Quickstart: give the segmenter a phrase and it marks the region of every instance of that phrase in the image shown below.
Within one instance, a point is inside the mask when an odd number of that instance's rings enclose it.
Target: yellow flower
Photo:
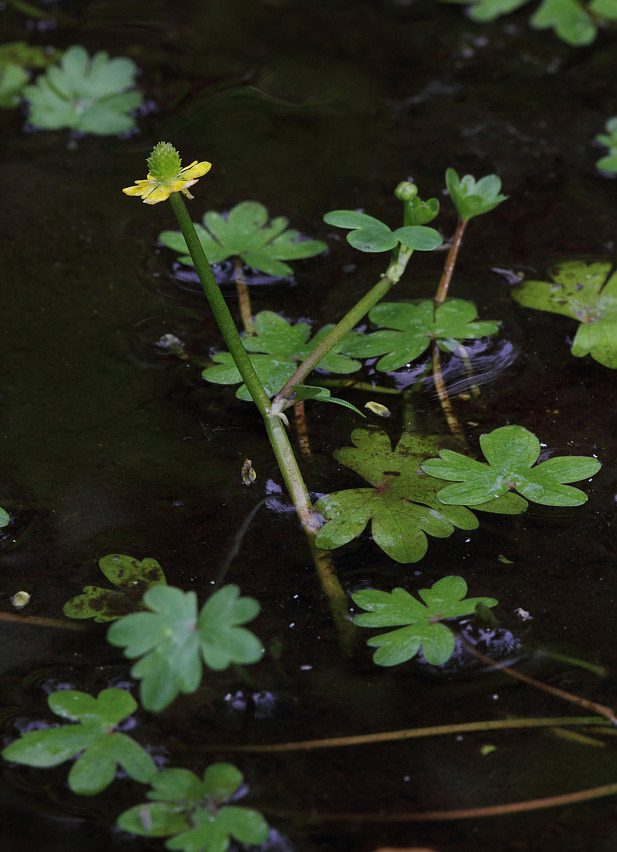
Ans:
[[[188,189],[211,169],[211,163],[205,161],[199,162],[195,161],[189,165],[180,169],[177,173],[170,177],[163,179],[157,178],[149,171],[146,179],[134,181],[136,185],[122,189],[125,194],[133,196],[141,196],[145,204],[155,204],[168,199],[173,192],[180,192],[189,198],[193,198]]]

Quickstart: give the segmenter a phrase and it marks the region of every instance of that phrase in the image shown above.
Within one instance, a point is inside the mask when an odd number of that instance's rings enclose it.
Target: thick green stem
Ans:
[[[370,310],[400,279],[414,250],[400,246],[393,253],[390,264],[378,283],[356,303],[304,361],[300,365],[273,401],[272,406],[273,412],[281,411],[292,394],[294,386],[301,384],[325,356]]]
[[[206,296],[229,351],[263,418],[267,433],[288,492],[294,504],[311,549],[322,587],[328,598],[329,605],[342,646],[347,651],[352,643],[351,633],[353,626],[349,619],[346,596],[334,572],[324,565],[326,560],[316,558],[314,541],[319,526],[316,514],[313,510],[307,488],[299,468],[281,418],[272,412],[268,396],[245,349],[227,305],[214,278],[207,258],[195,230],[183,200],[177,192],[170,196],[171,205],[181,229]]]

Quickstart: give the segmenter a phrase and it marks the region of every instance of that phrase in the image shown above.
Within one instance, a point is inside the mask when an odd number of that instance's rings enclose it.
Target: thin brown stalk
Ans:
[[[445,302],[460,248],[462,243],[462,239],[468,220],[459,220],[452,242],[450,246],[435,298],[435,303],[438,307]]]
[[[439,348],[435,340],[433,342],[433,374],[435,386],[443,413],[446,418],[449,428],[453,436],[463,444],[465,441],[463,432],[454,411],[452,404],[448,395],[441,367],[441,360],[439,352]]]
[[[86,629],[87,625],[66,620],[35,616],[26,616],[15,613],[0,612],[0,621],[6,621],[42,627],[50,627],[58,629],[74,630],[79,631]]]
[[[293,406],[297,441],[301,457],[305,460],[311,459],[311,450],[304,400],[301,400]]]
[[[236,286],[241,317],[244,329],[247,335],[255,335],[255,325],[252,317],[250,297],[249,291],[244,274],[242,261],[236,257],[234,267],[234,279]]]

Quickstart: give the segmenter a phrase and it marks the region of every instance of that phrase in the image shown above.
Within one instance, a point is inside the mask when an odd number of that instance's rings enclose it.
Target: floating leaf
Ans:
[[[81,754],[69,772],[68,783],[73,792],[83,795],[94,795],[105,789],[113,780],[119,765],[131,778],[145,784],[156,774],[156,767],[150,755],[130,737],[116,731],[118,724],[137,709],[137,704],[129,693],[120,689],[111,688],[102,690],[96,699],[87,693],[71,690],[56,691],[49,696],[48,703],[54,713],[77,724],[26,732],[1,752],[7,760],[39,768],[56,766]]]
[[[574,318],[580,323],[571,348],[572,354],[578,358],[590,354],[598,362],[610,368],[617,368],[617,271],[610,276],[611,264],[602,262],[589,264],[575,260],[565,262],[555,267],[550,273],[554,283],[532,280],[523,282],[512,290],[514,299],[524,306],[555,313]]]
[[[0,507],[0,528],[8,526],[10,522],[10,516],[7,511]]]
[[[530,20],[531,25],[536,29],[543,29],[552,28],[560,39],[573,46],[580,46],[589,44],[595,39],[597,32],[597,27],[594,21],[583,6],[578,0],[542,0],[541,4]]]
[[[462,300],[450,300],[436,308],[432,300],[426,300],[416,304],[402,303],[380,303],[369,312],[371,322],[389,329],[368,334],[351,333],[344,339],[344,352],[355,357],[365,358],[382,355],[376,366],[381,371],[395,370],[418,358],[429,346],[432,340],[436,340],[452,351],[464,340],[490,336],[498,332],[500,323],[493,321],[476,321],[477,313],[474,303]]]
[[[323,218],[326,223],[338,227],[351,229],[346,239],[353,247],[365,252],[380,252],[393,249],[400,243],[411,249],[430,252],[442,244],[443,240],[438,231],[416,224],[399,228],[394,232],[384,223],[374,217],[357,211],[345,210],[337,210],[325,214]],[[432,199],[421,208],[422,201],[416,205],[416,221],[430,221],[434,218],[431,214],[435,207]]]
[[[422,470],[432,476],[459,483],[445,487],[437,493],[438,501],[451,505],[477,506],[516,491],[529,501],[544,505],[563,506],[577,506],[587,502],[587,496],[579,489],[563,484],[588,478],[597,473],[601,465],[595,458],[581,456],[569,456],[553,457],[534,466],[541,453],[540,442],[534,434],[521,426],[509,425],[480,436],[480,445],[488,463],[480,462],[451,450],[442,450],[439,459],[426,460],[422,465]]]
[[[396,587],[391,593],[375,590],[363,590],[352,595],[354,602],[368,612],[354,617],[354,623],[361,627],[387,627],[404,625],[395,630],[370,638],[366,644],[378,648],[373,658],[376,665],[393,666],[410,660],[421,650],[427,662],[433,665],[441,665],[451,657],[455,649],[455,639],[452,631],[442,624],[443,620],[472,614],[479,604],[489,608],[497,605],[498,601],[487,597],[464,599],[467,592],[467,583],[459,576],[448,576],[435,583],[431,589],[420,589],[419,596],[424,603],[420,602],[404,589]]]
[[[114,590],[93,586],[85,586],[82,594],[73,598],[65,603],[63,611],[66,616],[77,619],[94,618],[95,622],[105,622],[119,618],[139,609],[145,609],[141,599],[147,589],[157,585],[166,585],[166,579],[158,562],[150,557],[141,561],[127,555],[111,554],[99,559],[99,567],[108,580],[119,589]]]
[[[324,326],[309,342],[310,326],[305,321],[292,325],[283,318],[271,311],[262,311],[255,316],[255,335],[246,335],[243,339],[244,347],[250,352],[253,365],[269,396],[274,396],[294,373],[299,361],[304,360],[330,331],[334,325]],[[243,381],[230,353],[216,353],[212,358],[216,366],[203,369],[202,376],[206,381],[221,384],[236,384]],[[354,372],[360,368],[361,364],[341,354],[344,344],[344,339],[330,350],[319,363],[319,368],[334,373],[346,374]],[[245,384],[241,384],[236,394],[239,399],[251,401],[250,393]]]
[[[18,105],[21,98],[21,91],[28,81],[29,77],[28,73],[18,65],[13,64],[9,64],[0,68],[0,108],[12,108]]]
[[[488,175],[477,181],[472,175],[466,175],[460,179],[456,171],[452,168],[448,168],[446,172],[446,182],[447,188],[461,220],[466,221],[473,217],[484,214],[492,210],[509,197],[500,194],[501,186],[501,180],[496,174]]]
[[[617,115],[606,121],[606,133],[600,134],[595,137],[595,140],[609,149],[609,153],[596,162],[596,167],[604,171],[611,172],[617,172]],[[615,7],[617,13],[617,0],[615,0]]]
[[[198,689],[202,674],[202,663],[214,670],[226,669],[231,663],[247,664],[259,661],[263,653],[262,645],[254,634],[240,626],[251,620],[259,613],[260,607],[257,601],[248,597],[240,597],[237,585],[226,585],[213,594],[197,614],[197,595],[169,586],[156,586],[146,591],[143,601],[151,612],[131,614],[117,621],[109,628],[107,636],[112,645],[125,646],[124,655],[130,659],[141,657],[131,670],[133,676],[142,680],[140,691],[141,703],[148,711],[159,712],[168,706],[180,692],[192,693]]]
[[[319,548],[330,549],[340,547],[360,535],[371,520],[373,539],[390,557],[401,563],[414,562],[422,559],[428,547],[427,534],[439,538],[449,537],[456,527],[468,530],[477,528],[477,518],[468,509],[443,505],[437,500],[436,493],[443,484],[423,475],[419,465],[436,451],[439,445],[436,439],[405,432],[396,448],[392,451],[389,437],[383,432],[358,429],[351,434],[354,447],[339,449],[333,454],[337,460],[357,473],[375,487],[348,489],[324,496],[315,505],[316,510],[322,514],[327,522],[318,533],[316,541]]]
[[[23,93],[30,107],[29,121],[36,127],[47,129],[66,128],[99,135],[119,134],[135,126],[134,118],[128,113],[137,108],[143,99],[138,91],[126,91],[134,86],[137,68],[133,61],[124,57],[110,59],[106,51],[100,51],[91,58],[82,46],[72,46],[63,54],[60,64],[49,68],[46,73],[39,76],[35,84],[24,88]]]
[[[204,226],[195,222],[196,231],[210,264],[217,264],[231,257],[238,257],[248,266],[269,275],[281,278],[291,276],[293,271],[284,261],[308,258],[323,253],[328,247],[321,241],[303,239],[297,230],[286,230],[289,223],[285,217],[278,217],[268,222],[268,210],[261,204],[254,201],[244,201],[232,208],[226,216],[213,211],[207,212],[203,218]],[[189,265],[194,264],[181,231],[163,231],[158,238],[162,244],[181,254],[179,262]]]
[[[167,849],[188,852],[227,852],[232,838],[243,844],[260,845],[266,841],[268,834],[268,824],[257,810],[223,804],[236,794],[243,782],[243,777],[236,767],[227,763],[217,763],[207,767],[202,780],[189,770],[177,768],[163,769],[151,781],[152,790],[146,794],[153,802],[138,805],[122,813],[118,820],[119,827],[134,834],[149,837],[175,836],[165,844]]]

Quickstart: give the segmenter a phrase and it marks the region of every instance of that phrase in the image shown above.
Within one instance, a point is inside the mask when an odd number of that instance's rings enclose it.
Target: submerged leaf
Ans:
[[[369,646],[378,648],[373,659],[376,664],[384,666],[396,665],[411,659],[421,650],[427,662],[433,665],[441,665],[450,658],[455,648],[455,639],[452,631],[440,623],[446,619],[464,616],[473,613],[479,604],[489,608],[498,604],[497,600],[485,597],[466,599],[467,585],[462,577],[450,576],[437,581],[430,589],[420,589],[419,594],[422,604],[403,588],[394,588],[391,593],[374,590],[363,590],[352,595],[354,602],[369,612],[354,617],[354,623],[361,627],[373,627],[400,626],[399,629],[373,637],[366,642]]]
[[[419,561],[428,548],[427,535],[444,538],[452,534],[454,527],[470,530],[478,526],[477,518],[469,510],[462,507],[445,506],[438,501],[436,494],[442,484],[423,474],[419,466],[438,449],[439,445],[436,439],[405,432],[395,450],[391,449],[390,439],[385,432],[358,429],[351,434],[355,447],[339,449],[334,455],[337,460],[353,470],[370,483],[374,487],[349,489],[324,496],[315,505],[316,510],[322,514],[327,522],[318,533],[316,543],[321,548],[332,549],[342,546],[361,534],[371,520],[373,539],[390,557],[402,563]]]
[[[603,262],[589,264],[575,260],[565,262],[555,267],[550,273],[554,283],[532,280],[523,282],[514,289],[512,297],[523,306],[556,313],[576,319],[580,324],[571,348],[572,354],[578,358],[590,354],[598,362],[610,368],[617,368],[617,270],[610,277],[611,264]]]
[[[243,777],[236,767],[227,763],[218,763],[207,767],[202,780],[189,770],[176,768],[163,769],[151,780],[152,789],[147,795],[151,802],[138,805],[124,812],[118,819],[119,827],[134,834],[149,837],[173,836],[165,848],[187,852],[227,852],[232,838],[243,844],[259,845],[267,841],[268,825],[260,812],[247,808],[224,804],[238,791],[243,782]]]
[[[102,690],[96,699],[87,693],[71,690],[56,691],[49,696],[48,703],[54,713],[75,723],[67,726],[42,729],[25,733],[1,752],[6,760],[41,768],[55,766],[83,752],[73,765],[68,777],[69,786],[76,794],[93,795],[102,791],[112,782],[120,765],[131,778],[145,784],[156,774],[156,767],[150,755],[130,737],[115,730],[120,722],[137,709],[137,704],[129,693],[120,689],[111,688]]]
[[[305,321],[292,325],[276,313],[269,311],[262,311],[255,316],[255,334],[243,337],[244,348],[251,353],[251,361],[269,396],[274,396],[294,373],[299,362],[304,360],[330,331],[334,325],[326,325],[310,340],[310,326]],[[216,365],[203,370],[202,377],[207,381],[219,384],[237,384],[243,381],[230,353],[216,353],[212,358]],[[346,374],[357,371],[361,367],[360,363],[341,354],[345,343],[345,337],[326,354],[318,364],[319,368],[333,373]],[[251,397],[247,386],[242,383],[236,394],[239,399],[250,401]]]
[[[432,300],[425,300],[417,304],[401,303],[381,303],[372,308],[369,314],[371,321],[387,329],[368,334],[352,333],[344,338],[344,352],[348,355],[363,358],[381,356],[376,368],[385,372],[395,370],[418,358],[429,346],[432,340],[447,344],[450,350],[460,345],[458,341],[490,336],[497,333],[500,323],[493,321],[476,321],[477,311],[474,304],[465,300],[452,299],[436,308]]]
[[[540,443],[534,434],[522,427],[511,424],[480,436],[480,444],[488,464],[449,450],[442,450],[439,459],[432,459],[422,463],[422,470],[432,476],[458,483],[441,489],[437,495],[439,501],[451,505],[478,506],[508,495],[512,491],[516,491],[529,501],[544,505],[563,506],[579,506],[588,500],[582,490],[563,484],[591,477],[600,469],[601,465],[595,458],[576,456],[551,458],[534,466],[540,454]]]
[[[108,640],[112,645],[125,646],[124,655],[130,659],[141,657],[131,670],[132,675],[142,680],[140,691],[141,702],[146,709],[157,713],[169,705],[180,692],[190,694],[197,690],[202,676],[202,662],[211,669],[221,670],[233,663],[246,664],[259,661],[263,653],[262,645],[255,635],[241,626],[255,617],[261,608],[253,598],[241,597],[237,585],[227,585],[215,592],[198,613],[196,594],[167,586],[155,586],[144,594],[144,603],[150,612],[132,614],[115,622],[108,631]]]
[[[71,599],[64,604],[63,611],[66,616],[77,619],[94,618],[94,622],[105,622],[114,620],[137,610],[145,608],[141,599],[146,590],[154,586],[166,584],[165,576],[158,562],[150,557],[140,561],[130,556],[119,554],[110,554],[99,560],[99,567],[108,580],[116,586],[118,590],[107,589],[95,586],[85,586],[82,594]]]
[[[293,275],[293,269],[283,261],[309,258],[322,253],[328,248],[322,241],[303,239],[297,230],[287,229],[289,222],[285,217],[278,217],[268,222],[268,210],[261,204],[254,201],[244,201],[232,208],[226,216],[213,211],[206,212],[203,218],[203,225],[196,223],[195,228],[210,264],[217,264],[231,257],[239,258],[249,267],[275,277],[284,278]],[[181,231],[163,231],[158,238],[162,244],[181,254],[178,261],[187,265],[194,265]]]

